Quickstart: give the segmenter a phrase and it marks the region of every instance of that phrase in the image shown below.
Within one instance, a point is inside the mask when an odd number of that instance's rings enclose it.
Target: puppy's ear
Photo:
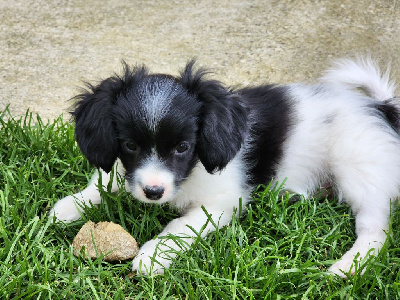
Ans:
[[[247,110],[240,97],[236,94],[224,87],[221,82],[214,80],[207,80],[203,77],[208,73],[202,69],[194,71],[195,60],[191,60],[181,74],[181,82],[188,90],[190,94],[194,94],[202,104],[202,109],[200,119],[199,137],[197,144],[197,150],[199,158],[208,172],[211,173],[221,170],[232,160],[241,147],[245,136],[247,125]]]
[[[119,142],[115,131],[113,109],[120,94],[124,92],[139,77],[147,74],[147,70],[143,67],[132,70],[124,62],[124,75],[121,77],[116,75],[104,80],[96,86],[87,83],[87,90],[73,98],[76,100],[75,109],[72,113],[76,123],[75,132],[75,136],[78,144],[82,152],[93,165],[100,168],[109,173],[119,154]]]

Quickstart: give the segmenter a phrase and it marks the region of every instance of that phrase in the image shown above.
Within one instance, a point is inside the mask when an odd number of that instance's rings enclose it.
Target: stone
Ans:
[[[95,223],[89,220],[80,230],[73,240],[73,251],[75,256],[80,256],[82,247],[85,247],[85,256],[94,260],[104,254],[103,260],[111,262],[128,260],[136,256],[139,250],[136,240],[125,230],[119,225],[112,222],[103,222]]]

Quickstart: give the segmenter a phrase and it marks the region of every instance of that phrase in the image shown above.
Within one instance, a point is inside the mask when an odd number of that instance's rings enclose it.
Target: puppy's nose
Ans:
[[[159,200],[163,195],[164,191],[164,187],[160,186],[145,186],[143,189],[144,192],[147,198],[151,200]]]

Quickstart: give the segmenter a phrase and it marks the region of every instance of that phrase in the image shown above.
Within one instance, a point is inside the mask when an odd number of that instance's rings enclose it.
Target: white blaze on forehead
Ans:
[[[146,84],[143,90],[141,97],[146,120],[150,129],[154,131],[159,123],[162,119],[168,112],[170,108],[171,104],[171,100],[179,94],[179,89],[177,83],[173,79],[169,78],[164,78],[159,80],[150,82]]]

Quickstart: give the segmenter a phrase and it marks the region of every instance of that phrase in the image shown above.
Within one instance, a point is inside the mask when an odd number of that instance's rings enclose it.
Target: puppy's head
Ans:
[[[204,79],[205,72],[201,70],[194,71],[192,60],[178,77],[159,74],[149,74],[145,67],[137,67],[132,69],[125,65],[124,76],[113,76],[101,82],[96,86],[89,85],[88,90],[76,97],[78,101],[73,115],[76,123],[75,135],[80,149],[92,164],[109,172],[118,157],[126,168],[126,175],[132,195],[142,201],[163,203],[173,199],[179,189],[180,183],[189,176],[196,163],[200,160],[208,172],[212,173],[223,169],[236,154],[241,146],[246,128],[246,111],[238,96],[226,89],[220,82]]]

